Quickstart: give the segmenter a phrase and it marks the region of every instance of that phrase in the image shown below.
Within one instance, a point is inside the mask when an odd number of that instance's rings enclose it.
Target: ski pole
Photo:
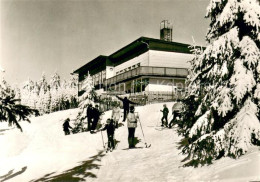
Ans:
[[[103,148],[105,148],[103,137],[102,130],[101,131],[102,140]]]
[[[142,127],[142,125],[140,119],[138,119],[138,120],[140,124],[141,129],[144,139],[146,145],[146,142],[144,134]]]
[[[146,148],[150,147],[150,145],[148,146],[146,142],[144,132],[143,131],[141,122],[139,118],[138,119],[138,120],[140,124],[141,129],[143,136],[146,147]]]

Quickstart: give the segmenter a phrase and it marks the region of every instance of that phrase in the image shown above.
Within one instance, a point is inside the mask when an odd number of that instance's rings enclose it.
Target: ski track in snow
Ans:
[[[116,149],[112,152],[105,153],[102,143],[101,133],[91,134],[88,132],[71,135],[65,137],[62,130],[62,123],[68,116],[72,119],[76,117],[77,109],[58,112],[40,117],[32,118],[32,123],[21,122],[24,133],[22,133],[16,129],[2,131],[0,137],[0,143],[6,147],[0,149],[0,181],[4,179],[3,176],[7,175],[12,169],[16,172],[20,172],[23,167],[25,169],[22,173],[10,179],[9,181],[21,182],[35,180],[41,178],[47,174],[53,173],[52,176],[58,175],[76,166],[80,166],[80,162],[88,160],[102,150],[104,156],[94,162],[98,167],[84,171],[95,175],[96,178],[85,177],[83,173],[76,176],[88,181],[99,182],[110,181],[167,181],[171,182],[192,181],[256,181],[260,181],[260,152],[259,148],[253,148],[247,154],[236,160],[228,158],[224,158],[213,163],[213,165],[195,168],[189,167],[183,168],[181,161],[184,157],[177,148],[177,144],[180,138],[176,132],[176,128],[170,129],[164,129],[161,131],[154,129],[160,125],[161,112],[158,111],[163,108],[162,103],[135,108],[139,112],[146,141],[151,147],[145,148],[144,138],[139,123],[136,132],[136,136],[140,141],[136,146],[141,148],[125,150],[128,146],[127,138],[128,134],[126,123],[115,132],[115,139],[119,142]],[[105,122],[107,118],[111,116],[111,111],[107,111],[102,117],[102,122]],[[107,142],[106,132],[103,132],[104,142]],[[168,108],[171,108],[173,103],[167,103]],[[5,128],[7,124],[1,123],[1,127]]]

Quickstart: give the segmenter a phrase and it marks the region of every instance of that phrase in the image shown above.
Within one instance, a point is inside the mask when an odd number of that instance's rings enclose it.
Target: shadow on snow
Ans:
[[[50,181],[61,182],[68,181],[72,182],[85,181],[85,178],[90,177],[90,178],[94,178],[98,177],[94,174],[88,171],[92,169],[99,169],[100,167],[100,165],[99,164],[95,164],[96,161],[101,161],[101,158],[106,154],[103,154],[103,151],[100,151],[97,155],[90,157],[90,160],[85,161],[81,162],[81,164],[71,169],[65,171],[61,174],[55,176],[51,176],[56,173],[53,173],[55,172],[47,174],[44,176],[38,179],[30,181],[31,182]]]
[[[27,166],[24,167],[19,171],[15,173],[13,173],[14,169],[10,170],[6,175],[0,176],[0,181],[3,182],[15,177],[25,172],[27,168]]]

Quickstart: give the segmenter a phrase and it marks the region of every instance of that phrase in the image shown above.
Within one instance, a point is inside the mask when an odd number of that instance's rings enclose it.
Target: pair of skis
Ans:
[[[150,148],[151,146],[151,144],[148,144],[145,139],[145,136],[143,131],[141,122],[139,118],[139,116],[137,112],[134,113],[136,113],[138,117],[137,118],[140,124],[141,129],[143,136],[144,140],[145,148]],[[105,146],[103,137],[102,130],[101,132],[103,147],[105,150]],[[111,151],[112,153],[113,149],[111,150],[110,148],[108,151],[108,147],[106,151],[106,152]],[[117,145],[117,144],[116,142],[115,145],[115,149]]]
[[[172,129],[167,127],[161,126],[159,127],[155,127],[155,130],[161,131],[163,130]]]
[[[114,138],[115,147],[113,150],[112,146],[111,148],[108,147],[108,143],[105,143],[104,142],[102,131],[99,133],[101,133],[102,139],[103,148],[106,149],[106,153],[110,151],[111,152],[115,149],[116,149],[117,145],[116,141]],[[105,147],[106,145],[107,144],[107,148]]]
[[[110,150],[111,153],[114,149],[112,148],[108,148],[107,146],[106,152],[107,154]]]
[[[114,138],[114,143],[115,147],[114,148],[110,147],[109,149],[108,144],[109,143],[105,143],[105,147],[107,145],[107,149],[106,147],[103,148],[106,148],[106,153],[108,153],[110,151],[111,152],[117,148],[117,143],[115,139]]]

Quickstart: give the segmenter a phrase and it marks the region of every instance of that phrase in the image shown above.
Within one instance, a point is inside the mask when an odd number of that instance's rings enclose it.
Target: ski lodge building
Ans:
[[[188,74],[188,69],[190,66],[189,61],[194,57],[188,45],[182,43],[172,42],[172,28],[167,21],[162,21],[160,32],[160,39],[149,38],[147,37],[141,37],[108,56],[101,55],[90,61],[86,64],[73,72],[74,74],[78,74],[79,90],[79,96],[82,93],[81,86],[85,76],[89,73],[93,78],[95,89],[104,91],[107,94],[128,94],[135,97],[144,95],[148,97],[148,100],[170,100],[174,99],[184,92],[185,86],[185,80]]]

